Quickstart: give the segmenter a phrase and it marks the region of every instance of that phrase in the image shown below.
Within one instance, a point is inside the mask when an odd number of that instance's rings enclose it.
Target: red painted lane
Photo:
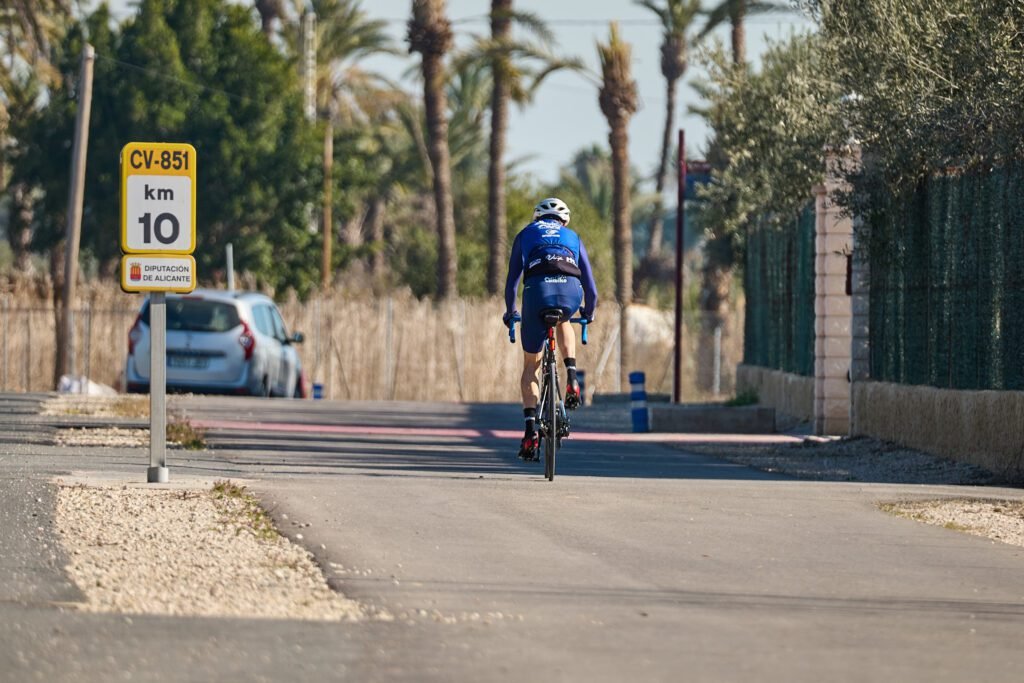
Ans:
[[[492,438],[516,440],[522,437],[521,431],[507,430],[482,430],[467,428],[397,427],[385,426],[331,425],[213,420],[192,420],[191,424],[196,428],[258,432],[307,433],[388,436],[422,436],[431,437]],[[785,444],[801,442],[801,438],[775,434],[756,435],[665,433],[615,433],[584,431],[573,431],[569,438],[574,441],[670,443],[725,443],[748,444]]]

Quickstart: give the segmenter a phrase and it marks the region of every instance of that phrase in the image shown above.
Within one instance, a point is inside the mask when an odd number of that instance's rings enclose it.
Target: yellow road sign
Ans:
[[[155,143],[134,142],[126,144],[121,152],[121,188],[122,212],[121,250],[125,253],[189,254],[194,252],[196,239],[196,176],[197,156],[193,146],[185,143]]]

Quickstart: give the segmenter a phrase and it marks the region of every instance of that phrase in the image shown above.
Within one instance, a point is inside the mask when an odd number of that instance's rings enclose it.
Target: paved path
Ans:
[[[250,481],[287,535],[301,533],[335,585],[349,595],[387,609],[400,618],[390,623],[339,624],[86,615],[52,606],[77,597],[59,569],[63,559],[46,530],[50,490],[45,479],[66,470],[102,476],[144,478],[148,455],[139,449],[60,449],[38,444],[0,448],[0,587],[0,680],[23,680],[36,671],[46,680],[109,680],[126,671],[136,680],[288,680],[823,681],[1018,681],[1024,664],[1024,549],[880,514],[876,502],[912,497],[971,495],[1023,497],[1019,490],[800,482],[612,434],[623,422],[599,411],[580,413],[578,424],[595,435],[566,443],[555,482],[544,482],[539,465],[520,464],[505,430],[520,419],[513,406],[460,406],[193,399],[179,405],[195,420],[221,424],[208,435],[212,449],[199,455],[172,451],[171,478],[235,478]]]

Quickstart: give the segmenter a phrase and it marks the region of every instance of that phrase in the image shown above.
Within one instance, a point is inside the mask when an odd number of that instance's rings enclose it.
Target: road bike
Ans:
[[[544,321],[546,329],[546,337],[543,350],[540,400],[537,407],[537,415],[539,442],[538,450],[544,452],[545,478],[553,482],[557,452],[561,445],[561,440],[568,437],[570,432],[570,423],[563,401],[558,382],[555,326],[564,320],[564,312],[556,307],[541,310],[539,315]],[[581,341],[585,346],[588,342],[588,319],[582,318],[569,318],[569,323],[577,323],[581,325]],[[517,314],[511,321],[509,327],[510,342],[515,344],[515,323],[522,319]]]

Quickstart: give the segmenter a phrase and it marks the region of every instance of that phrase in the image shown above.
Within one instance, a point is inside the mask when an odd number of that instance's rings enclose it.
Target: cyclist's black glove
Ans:
[[[512,323],[520,317],[517,311],[512,312],[507,312],[503,315],[502,319],[505,326],[507,328],[511,327]]]
[[[588,313],[581,308],[580,313],[582,318],[586,319],[588,324],[592,324],[594,321],[594,313],[592,312]]]

